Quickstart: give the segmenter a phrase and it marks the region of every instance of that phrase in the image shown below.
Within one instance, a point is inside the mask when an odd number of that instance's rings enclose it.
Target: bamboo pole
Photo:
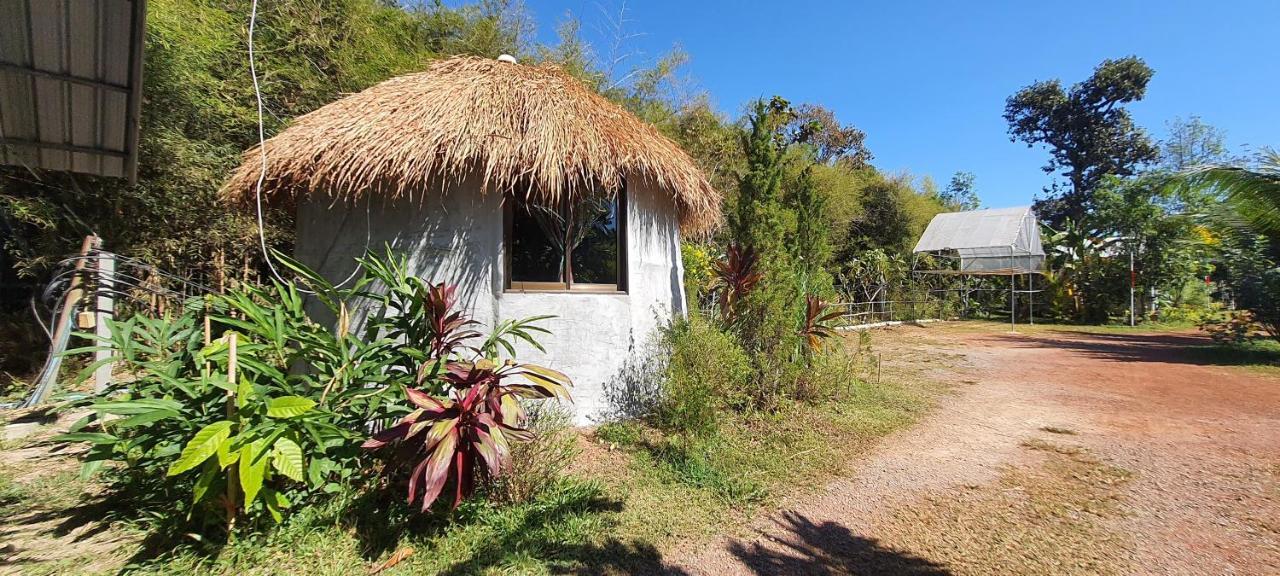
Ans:
[[[228,346],[228,364],[227,373],[229,388],[226,393],[226,416],[228,421],[235,422],[236,414],[236,396],[234,391],[237,385],[237,334],[233,331],[227,333],[226,337]],[[238,510],[239,489],[239,482],[237,468],[233,465],[227,470],[226,503],[228,535],[233,534]]]

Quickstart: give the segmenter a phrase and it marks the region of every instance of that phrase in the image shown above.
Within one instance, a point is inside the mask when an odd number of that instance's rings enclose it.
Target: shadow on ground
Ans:
[[[817,523],[798,513],[788,512],[780,520],[786,530],[785,538],[767,545],[734,543],[729,550],[757,575],[837,575],[944,576],[952,573],[945,567],[929,560],[881,546],[876,540],[855,535],[847,527],[831,522]]]
[[[1052,348],[1079,352],[1093,358],[1107,361],[1173,363],[1213,366],[1280,366],[1280,350],[1256,345],[1217,345],[1206,336],[1195,334],[1130,334],[1084,333],[1065,331],[1052,331],[1047,334],[1003,334],[993,336],[1016,347]]]

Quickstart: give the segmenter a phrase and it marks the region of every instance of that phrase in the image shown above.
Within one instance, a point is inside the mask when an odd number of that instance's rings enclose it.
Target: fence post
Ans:
[[[114,356],[114,351],[105,345],[109,340],[111,333],[107,320],[113,318],[114,314],[115,259],[113,254],[100,252],[95,260],[97,283],[95,314],[95,334],[100,338],[99,342],[102,348],[94,352],[95,361],[107,360]],[[114,362],[103,362],[94,372],[95,391],[99,393],[105,391],[111,382],[114,366]]]
[[[61,310],[51,335],[51,346],[44,366],[38,377],[35,389],[21,406],[25,408],[35,406],[43,402],[52,391],[57,379],[63,358],[62,354],[66,350],[75,318],[75,310],[83,298],[82,277],[88,254],[100,246],[102,240],[93,234],[84,238],[78,257],[75,262],[73,274],[70,280],[69,288],[63,300]]]
[[[238,361],[236,332],[232,331],[226,334],[228,349],[228,363],[227,374],[229,390],[226,391],[226,416],[228,421],[235,422],[237,412],[235,391],[238,385],[237,366]],[[236,465],[227,468],[226,499],[226,517],[229,539],[234,532],[239,503],[239,480]],[[246,456],[242,453],[242,458]]]

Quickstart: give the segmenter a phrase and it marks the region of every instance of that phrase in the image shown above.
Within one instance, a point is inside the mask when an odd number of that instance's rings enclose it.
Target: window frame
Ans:
[[[517,202],[523,201],[513,193],[505,194],[503,204],[503,251],[504,293],[577,293],[622,294],[628,293],[628,276],[627,272],[628,238],[629,226],[627,188],[625,181],[615,194],[617,204],[618,254],[618,278],[616,284],[586,283],[575,282],[515,281],[512,277],[514,209]],[[563,215],[572,199],[566,193],[561,201],[560,211]],[[573,263],[572,248],[565,257],[565,267],[571,270]],[[572,274],[564,274],[567,279]]]

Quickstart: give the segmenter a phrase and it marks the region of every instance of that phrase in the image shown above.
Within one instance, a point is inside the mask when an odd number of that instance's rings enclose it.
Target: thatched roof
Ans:
[[[320,194],[339,199],[356,197],[369,192],[403,197],[455,182],[474,173],[481,176],[485,193],[530,188],[548,202],[592,188],[593,182],[614,190],[624,178],[648,180],[674,196],[685,232],[703,232],[719,220],[720,197],[690,157],[651,126],[591,90],[554,66],[532,66],[472,57],[457,57],[435,62],[424,72],[397,77],[329,104],[295,120],[292,125],[266,142],[269,161],[263,194]],[[230,199],[252,198],[261,167],[258,149],[250,150],[223,189]]]

